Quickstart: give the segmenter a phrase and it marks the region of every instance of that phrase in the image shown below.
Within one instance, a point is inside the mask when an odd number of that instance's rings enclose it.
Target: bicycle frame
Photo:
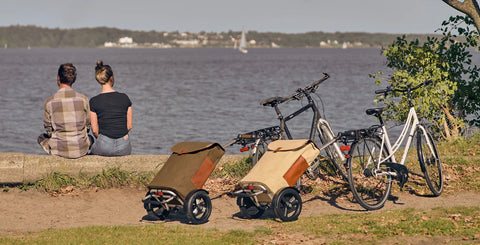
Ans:
[[[319,111],[315,103],[310,94],[304,94],[308,101],[308,104],[299,109],[285,117],[284,117],[279,108],[277,103],[273,106],[276,112],[277,117],[280,121],[280,128],[282,133],[283,131],[288,139],[293,139],[290,131],[286,123],[297,116],[310,109],[313,111],[313,116],[309,136],[309,140],[314,140],[315,134],[315,130],[317,130],[319,134],[322,134],[321,125],[326,125],[326,129],[330,132],[323,132],[331,135],[327,135],[329,140],[333,139],[334,137],[333,133],[329,124],[325,119],[321,118]],[[341,160],[342,162],[346,161],[344,155],[340,149],[339,143],[335,141],[333,144],[337,155]],[[326,144],[328,142],[322,142],[322,144]]]
[[[420,123],[414,107],[411,105],[407,119],[401,133],[392,147],[390,139],[386,127],[382,122],[380,134],[382,141],[380,152],[383,152],[383,147],[386,146],[389,155],[383,159],[382,158],[381,154],[379,154],[378,166],[382,163],[387,161],[388,158],[392,162],[397,162],[394,154],[397,152],[407,136],[408,129],[410,128],[405,146],[405,150],[402,156],[401,160],[399,164],[404,165],[407,155],[409,149],[413,140],[414,135],[418,128],[426,135],[427,133],[424,127]],[[433,153],[433,148],[430,141],[427,136],[427,145]]]

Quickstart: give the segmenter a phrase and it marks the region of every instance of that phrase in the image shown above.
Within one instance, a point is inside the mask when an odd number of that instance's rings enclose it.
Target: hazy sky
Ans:
[[[371,32],[404,33],[432,33],[440,26],[442,21],[453,15],[461,14],[440,0],[273,0],[133,0],[0,0],[0,26],[6,26],[19,24],[55,28],[73,28],[106,26],[134,30],[178,31],[185,32],[214,31],[218,32],[232,30],[239,30],[243,27],[248,30],[294,33],[301,33],[309,31],[342,32],[360,31]]]

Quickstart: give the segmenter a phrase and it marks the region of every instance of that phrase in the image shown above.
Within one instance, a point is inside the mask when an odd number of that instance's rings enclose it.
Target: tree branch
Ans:
[[[458,0],[441,0],[444,2],[459,11],[467,15],[471,18],[472,18],[479,33],[480,33],[480,10],[478,2],[475,0],[465,0],[462,2]]]

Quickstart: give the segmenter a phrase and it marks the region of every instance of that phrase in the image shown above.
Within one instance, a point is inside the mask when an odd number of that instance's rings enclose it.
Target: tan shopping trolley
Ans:
[[[146,211],[151,214],[162,220],[166,219],[172,209],[184,208],[188,222],[195,224],[199,224],[207,222],[212,210],[211,200],[206,190],[202,189],[204,184],[225,152],[224,148],[217,143],[201,142],[182,142],[174,145],[171,149],[172,153],[166,162],[148,186],[149,190],[143,200]]]
[[[289,221],[296,220],[301,213],[302,201],[298,189],[294,186],[297,181],[315,159],[320,152],[316,145],[310,140],[279,140],[269,143],[267,151],[259,161],[239,183],[239,188],[232,193],[237,197],[237,203],[243,216],[249,218],[259,218],[267,208],[271,206],[274,210],[275,216],[283,221]]]

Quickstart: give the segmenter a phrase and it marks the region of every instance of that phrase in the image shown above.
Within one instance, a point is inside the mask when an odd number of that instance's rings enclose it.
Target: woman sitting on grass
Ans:
[[[102,93],[90,99],[90,116],[92,132],[96,138],[95,142],[92,146],[90,154],[106,156],[121,156],[131,154],[131,145],[128,133],[132,127],[132,103],[126,94],[117,92],[113,89],[114,79],[112,68],[108,65],[104,65],[102,60],[98,60],[95,69],[95,78],[102,88]]]

